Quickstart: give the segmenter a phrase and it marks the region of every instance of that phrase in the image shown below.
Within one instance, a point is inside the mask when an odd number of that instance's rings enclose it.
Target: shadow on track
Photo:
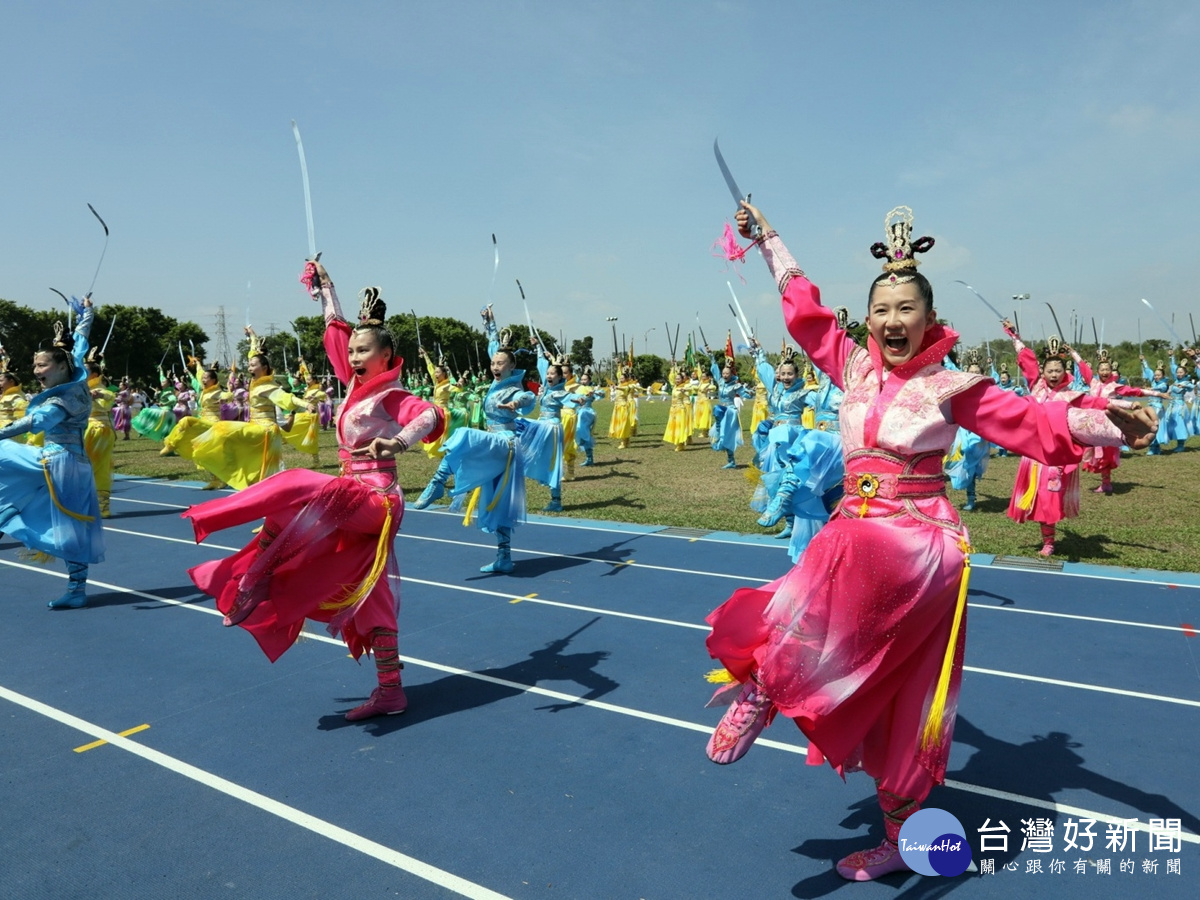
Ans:
[[[369,733],[380,736],[446,715],[464,711],[524,694],[526,686],[562,681],[576,683],[587,690],[581,699],[594,700],[617,689],[619,683],[596,671],[596,667],[611,654],[603,650],[566,654],[562,653],[577,635],[602,617],[596,617],[569,635],[547,643],[543,649],[532,651],[527,658],[507,666],[480,670],[471,675],[449,675],[429,683],[406,686],[405,693],[409,700],[409,709],[404,715],[366,720],[363,724]],[[327,731],[352,725],[341,715],[321,717],[318,730]],[[579,702],[562,701],[536,707],[540,711],[558,712],[582,706]],[[337,701],[358,705],[364,698],[341,698]]]

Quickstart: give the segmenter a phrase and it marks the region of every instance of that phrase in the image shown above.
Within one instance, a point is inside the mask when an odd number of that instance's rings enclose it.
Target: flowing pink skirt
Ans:
[[[397,631],[397,605],[388,577],[397,575],[391,547],[402,517],[403,501],[399,492],[381,493],[351,476],[335,477],[302,468],[279,473],[242,491],[191,508],[182,515],[192,520],[198,543],[213,532],[264,518],[263,530],[234,555],[193,567],[188,573],[198,588],[216,599],[218,608],[228,616],[251,610],[238,624],[251,633],[272,663],[296,641],[306,618],[329,623],[329,633],[343,638],[356,659],[371,648],[371,631],[376,628]],[[366,596],[351,608],[332,606],[365,580],[373,565],[387,517],[389,503],[393,514],[385,540],[389,567]],[[372,477],[384,481],[393,480],[394,473]]]
[[[944,778],[957,705],[966,622],[960,626],[940,741],[922,750],[921,735],[948,643],[963,567],[963,555],[957,532],[904,515],[893,518],[848,518],[839,510],[808,546],[799,564],[778,580],[761,588],[740,590],[707,618],[713,630],[707,648],[740,682],[755,674],[781,713],[792,718],[810,740],[808,763],[829,762],[839,773],[860,769],[881,780],[883,788],[901,796],[922,799]]]
[[[1080,494],[1078,468],[1074,465],[1063,467],[1048,466],[1023,457],[1020,461],[1007,514],[1013,520],[1020,523],[1033,521],[1048,525],[1054,524],[1063,519],[1077,517],[1079,513]],[[1036,489],[1029,509],[1022,509],[1019,504],[1026,495],[1031,484],[1035,467],[1037,475]]]

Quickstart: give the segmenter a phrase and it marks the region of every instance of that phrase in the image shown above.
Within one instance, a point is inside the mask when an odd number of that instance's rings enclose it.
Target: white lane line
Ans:
[[[976,603],[968,603],[969,608],[1057,617],[1070,620],[1144,628],[1187,634],[1182,627],[1104,618]],[[695,629],[707,630],[707,626],[596,608],[582,606],[541,599],[520,597],[523,601],[567,608]],[[169,537],[113,527],[106,524],[105,530],[133,536],[235,552],[242,549],[208,542],[198,545],[192,540]],[[413,578],[401,575],[402,581],[468,592],[513,599],[517,595]],[[444,539],[420,538],[449,543],[461,543]],[[760,583],[767,583],[762,579],[742,579]],[[492,545],[466,544],[490,549]],[[711,574],[686,570],[673,570],[678,571],[691,571],[696,574]],[[659,568],[650,566],[639,565],[640,568]],[[540,555],[553,556],[557,554],[544,553]],[[572,557],[595,561],[585,557]],[[721,576],[742,578],[742,576]]]
[[[1200,701],[1182,698],[1128,690],[1046,677],[973,666],[963,666],[963,671],[974,673],[1075,689],[1200,708]],[[95,586],[189,609],[199,610],[214,615],[222,615],[219,611],[191,603],[171,599],[100,581],[89,581]],[[533,603],[535,599],[510,594],[429,582],[418,581],[422,584],[500,597],[505,599]],[[7,566],[62,578],[66,577],[65,573],[49,571],[39,567],[0,559],[0,564]],[[621,617],[638,618],[633,615],[586,607],[571,607],[584,611]],[[306,636],[341,646],[341,641],[305,631]],[[407,658],[415,664],[451,671],[439,664]],[[667,620],[653,620],[661,623],[694,628],[708,628]],[[452,670],[456,673],[475,677],[473,673],[462,670]],[[567,696],[551,692],[545,695],[561,698]],[[530,687],[532,692],[544,692],[541,688]],[[629,715],[637,715],[636,711],[630,711]]]
[[[575,523],[570,521],[529,521],[526,525],[561,528],[619,534],[627,536],[649,537],[715,543],[771,550],[787,550],[787,543],[770,544],[720,538],[704,537],[693,538],[681,535],[663,534],[653,531],[641,531]],[[1163,579],[1137,578],[1129,575],[1115,576],[1082,572],[1025,570],[979,562],[973,566],[1001,572],[1045,576],[1062,576],[1165,586],[1174,588],[1200,590],[1200,585],[1182,583]],[[164,486],[181,489],[200,490],[198,488],[166,481],[122,479],[126,483]],[[406,505],[405,513],[451,516],[461,518],[462,513],[452,513],[444,508],[428,508],[420,511]],[[637,525],[646,528],[655,527]]]
[[[1083,572],[1061,571],[1047,571],[1020,569],[1008,566],[980,563],[972,563],[974,567],[985,568],[992,571],[1008,573],[1029,574],[1044,576],[1061,576],[1147,585],[1154,585],[1183,590],[1185,589],[1200,590],[1200,585],[1168,580],[1171,573],[1162,573],[1169,577],[1160,579],[1147,577],[1138,577],[1131,574],[1122,576],[1107,575]],[[1179,573],[1183,575],[1190,575],[1194,573]]]
[[[414,578],[401,575],[401,584],[417,584],[502,598],[514,602],[529,603],[568,609],[659,624],[704,631],[710,631],[708,624],[698,624],[617,611],[531,597],[443,583]]]
[[[704,734],[711,734],[712,726],[651,713],[598,700],[588,699],[533,685],[527,685],[455,667],[406,656],[404,662],[444,673],[473,679],[512,689],[522,693],[532,694]],[[952,789],[1005,800],[1038,808],[1114,824],[1125,824],[1126,818],[1074,806],[953,780],[946,780],[945,786]],[[111,589],[154,599],[162,603],[215,616],[222,616],[218,610],[112,585],[104,585]],[[760,737],[755,741],[756,745],[799,755],[807,754],[808,746],[782,742]],[[326,643],[341,649],[345,643],[326,634],[304,631],[306,638]],[[1200,844],[1200,837],[1187,832],[1160,832],[1177,836],[1185,841]],[[1132,822],[1129,827],[1149,833],[1159,833],[1147,824]],[[19,568],[42,571],[30,566],[7,563]]]
[[[536,556],[578,560],[612,566],[617,568],[632,567],[643,569],[736,580],[743,583],[768,583],[769,579],[740,575],[705,571],[641,563],[631,558],[627,560],[607,560],[591,556],[564,554],[513,547],[511,552]],[[409,534],[401,532],[398,537],[410,540],[419,540],[492,550],[496,545]]]
[[[526,521],[527,526],[536,526],[561,528],[619,534],[630,536],[648,537],[725,544],[753,548],[772,550],[787,550],[787,542],[772,544],[705,536],[691,537],[684,535],[664,534],[651,530],[642,531],[637,529],[666,528],[667,526],[658,525],[652,526],[639,523],[629,523],[635,528],[625,529],[575,523],[568,521],[542,521]],[[461,519],[462,512],[453,513],[444,507],[416,510],[406,506],[406,513],[413,512],[424,514],[452,516]]]
[[[1189,843],[1200,844],[1200,835],[1179,831],[1170,831],[1150,826],[1135,819],[1112,815],[1090,810],[1072,805],[1055,802],[947,779],[943,782],[945,787],[1025,805],[1086,819],[1094,819],[1100,822],[1125,826],[1130,829],[1150,834],[1166,835]]]
[[[1013,679],[1031,681],[1051,685],[1157,701],[1200,708],[1200,701],[1089,684],[1077,682],[971,666],[963,666],[964,671]]]
[[[968,606],[973,609],[981,609],[1011,612],[1062,618],[1072,620],[1162,630],[1187,634],[1186,630],[1180,625],[1174,626],[1088,616],[1019,608],[1011,606],[998,606],[969,602]]]
[[[128,503],[184,510],[191,508],[187,506],[150,501],[140,500],[124,497],[115,494],[110,498],[113,500]]]
[[[207,541],[200,545],[193,539],[184,539],[161,535],[146,533],[109,526],[106,522],[103,530],[117,533],[150,539],[183,544],[193,547],[202,548],[208,548],[233,552],[239,551],[244,548],[216,544]]]
[[[506,896],[431,865],[238,784],[34,699],[0,686],[0,698],[123,750],[200,784],[379,861],[472,900],[509,900]]]

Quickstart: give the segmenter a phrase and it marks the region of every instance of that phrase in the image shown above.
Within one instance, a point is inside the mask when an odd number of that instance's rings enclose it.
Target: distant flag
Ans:
[[[732,363],[735,358],[734,347],[733,345],[731,331],[727,331],[727,339],[725,347],[725,352],[726,360]]]

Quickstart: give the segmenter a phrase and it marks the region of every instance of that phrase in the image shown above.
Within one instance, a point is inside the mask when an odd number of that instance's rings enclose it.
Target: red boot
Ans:
[[[399,679],[402,665],[399,660],[397,635],[395,631],[376,628],[371,633],[371,651],[375,660],[379,685],[365,703],[347,712],[344,717],[350,721],[358,721],[378,716],[402,714],[406,709],[408,703]]]

